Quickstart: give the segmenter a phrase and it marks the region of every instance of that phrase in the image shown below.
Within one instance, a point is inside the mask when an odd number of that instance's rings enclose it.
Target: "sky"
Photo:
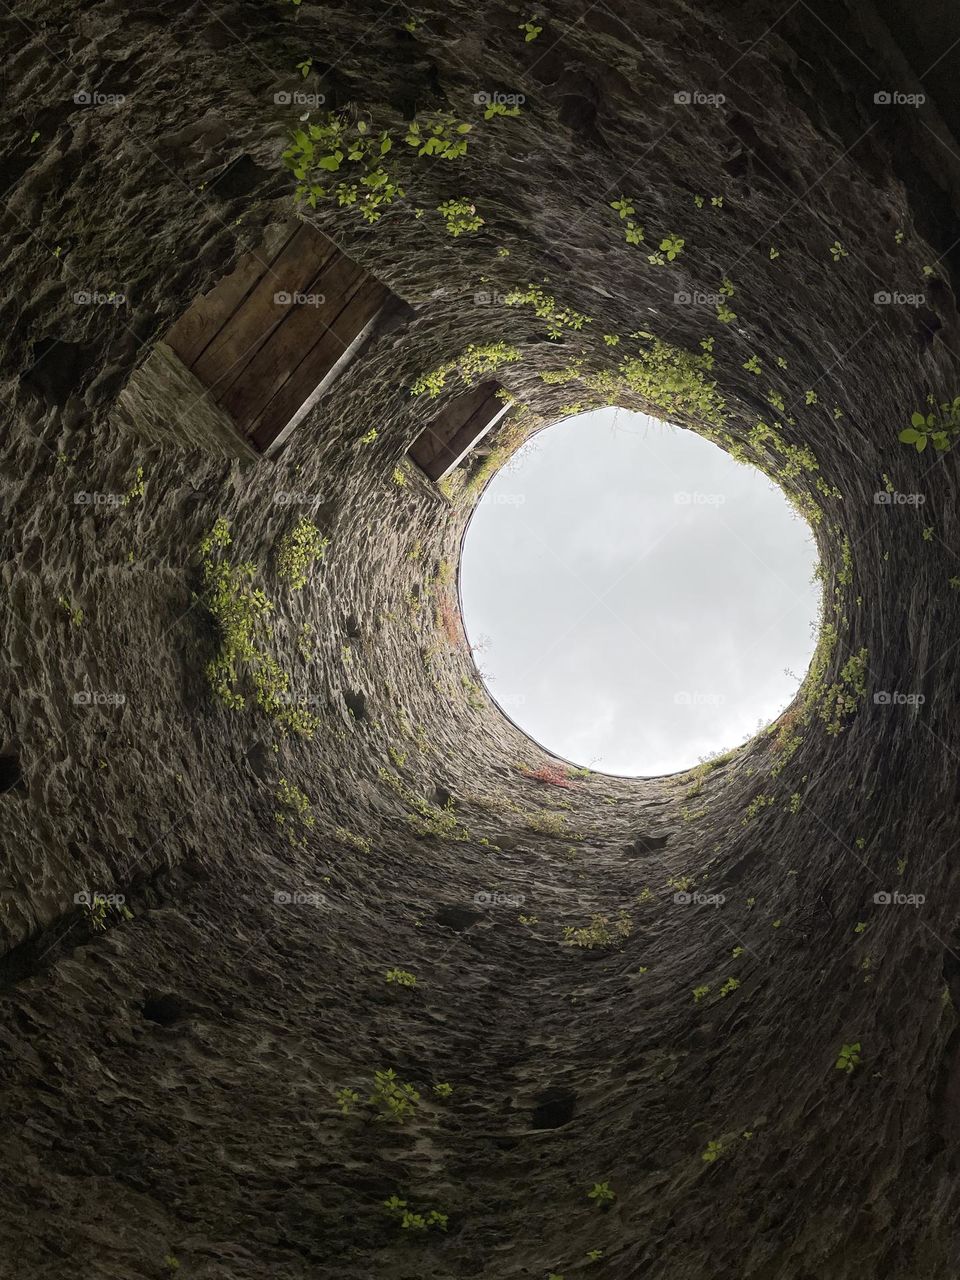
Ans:
[[[534,436],[492,480],[479,503],[464,540],[460,581],[465,627],[485,683],[492,696],[521,728],[554,754],[600,772],[649,777],[688,768],[706,756],[743,743],[787,707],[808,667],[815,644],[821,591],[813,576],[818,558],[810,529],[789,505],[782,491],[755,468],[736,463],[721,449],[696,434],[631,411],[609,408],[570,417]]]

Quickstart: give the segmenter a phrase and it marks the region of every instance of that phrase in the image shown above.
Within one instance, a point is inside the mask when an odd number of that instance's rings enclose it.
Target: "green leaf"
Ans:
[[[926,420],[923,414],[914,411],[911,418],[912,425],[915,427],[922,427],[926,425]]]
[[[339,170],[343,154],[339,152],[334,154],[321,157],[318,163],[318,167],[327,171],[335,171]]]
[[[928,437],[924,435],[919,438],[915,443],[915,447],[918,452],[921,452],[927,447]]]
[[[914,444],[920,437],[920,433],[913,427],[909,427],[902,430],[899,434],[899,441],[905,444]]]

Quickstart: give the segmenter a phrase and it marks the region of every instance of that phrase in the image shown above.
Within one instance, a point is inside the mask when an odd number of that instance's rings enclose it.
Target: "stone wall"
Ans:
[[[939,114],[873,103],[903,62],[879,19],[865,7],[776,12],[763,5],[547,5],[534,41],[517,28],[535,16],[506,5],[222,4],[45,4],[8,19],[2,269],[8,316],[1,342],[6,699],[0,742],[19,757],[24,787],[3,793],[0,1276],[111,1278],[180,1274],[205,1280],[576,1277],[771,1280],[950,1280],[957,1274],[955,1137],[960,1123],[956,890],[958,540],[955,455],[916,454],[896,441],[912,411],[956,395],[956,175]],[[711,336],[726,448],[744,448],[757,421],[777,419],[789,449],[770,463],[816,523],[833,644],[808,686],[813,711],[791,754],[782,747],[800,710],[702,778],[588,778],[556,790],[522,776],[547,760],[488,700],[468,651],[438,627],[475,491],[445,497],[402,461],[439,402],[408,388],[473,343],[510,342],[522,355],[496,375],[546,421],[610,384],[541,379],[580,360],[585,376],[647,349],[641,331],[699,357]],[[397,144],[406,197],[373,225],[325,200],[306,215],[413,308],[346,370],[273,462],[248,465],[132,431],[116,416],[120,393],[177,316],[289,212],[293,185],[279,157],[300,110],[274,97],[299,90],[391,129],[445,110],[474,124],[466,157],[426,161]],[[320,720],[312,739],[285,732],[250,699],[241,711],[217,705],[204,671],[216,648],[196,549],[219,517],[274,606],[262,634],[299,703]],[[304,514],[330,539],[300,592],[277,577],[277,545]],[[590,321],[553,339],[532,307],[496,301],[533,283]],[[386,1069],[421,1093],[414,1115],[397,1125],[365,1102]],[[562,931],[623,910],[633,928],[617,948],[564,947]],[[865,685],[830,733],[831,688],[865,648]],[[621,400],[715,432],[691,405],[664,404],[664,381]],[[436,206],[466,196],[485,220],[477,233],[449,237]],[[384,1201],[448,1214],[447,1231],[403,1229]],[[485,121],[474,94],[524,94],[522,115]],[[633,200],[645,244],[627,244],[612,200]],[[717,293],[728,279],[733,321],[676,295]],[[99,928],[78,893],[124,895]],[[676,261],[651,266],[647,256],[670,234],[686,241]],[[877,891],[925,894],[923,908],[875,905]],[[309,798],[311,827],[282,802],[284,781]],[[874,703],[889,689],[925,695],[921,709]],[[723,908],[676,903],[684,878]],[[877,292],[924,293],[920,306],[875,304]],[[676,92],[725,95],[723,107],[674,103]],[[876,504],[888,483],[924,505]],[[859,1043],[857,1070],[835,1069],[841,1046]],[[586,1193],[607,1181],[617,1197],[605,1208]],[[391,968],[415,974],[415,988],[385,982]],[[76,94],[124,96],[122,104],[74,102]],[[436,825],[450,796],[456,827]],[[341,1114],[338,1089],[362,1098]]]

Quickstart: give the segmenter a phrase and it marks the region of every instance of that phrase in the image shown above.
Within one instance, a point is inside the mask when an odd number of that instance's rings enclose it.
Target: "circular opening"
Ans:
[[[515,722],[546,749],[578,765],[634,777],[674,772],[741,743],[783,711],[797,690],[815,646],[820,604],[816,548],[809,528],[774,482],[698,435],[632,411],[610,408],[569,417],[530,440],[487,486],[467,531],[461,563],[461,593],[466,631],[490,694]]]

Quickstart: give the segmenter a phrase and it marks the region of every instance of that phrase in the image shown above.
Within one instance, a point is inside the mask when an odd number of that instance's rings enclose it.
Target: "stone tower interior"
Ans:
[[[960,231],[960,21],[946,6],[888,0],[541,3],[38,0],[5,12],[1,187],[5,695],[0,732],[0,1114],[0,1280],[264,1280],[955,1280],[960,1273],[960,949],[957,934],[960,582],[957,475]],[[526,437],[576,410],[616,403],[700,433],[777,481],[814,532],[824,581],[817,652],[795,701],[779,720],[723,759],[665,778],[578,776],[550,786],[559,763],[508,719],[487,695],[462,628],[456,580],[463,532],[486,483]],[[677,899],[723,894],[722,909]]]

